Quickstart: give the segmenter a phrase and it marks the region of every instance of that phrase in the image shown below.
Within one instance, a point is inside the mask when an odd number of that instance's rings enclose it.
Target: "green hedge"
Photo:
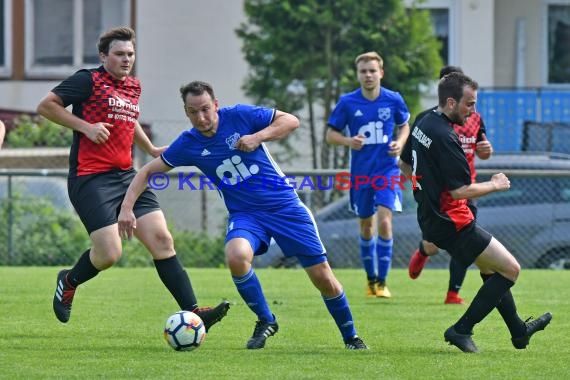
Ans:
[[[223,235],[213,237],[201,232],[183,231],[174,230],[171,226],[170,230],[174,240],[175,248],[177,255],[185,267],[199,267],[203,268],[220,267],[224,267],[224,239]],[[142,243],[135,239],[123,242],[123,256],[117,265],[128,267],[134,267],[149,266],[153,265],[151,256]]]
[[[15,127],[7,134],[6,139],[7,145],[11,148],[49,147],[68,147],[72,144],[73,133],[71,129],[63,127],[40,116],[35,117],[31,117],[27,115],[23,115],[14,119],[14,123]]]
[[[9,201],[3,198],[0,208],[0,265],[67,266],[73,265],[81,254],[90,246],[90,240],[78,216],[71,210],[57,209],[48,198],[34,197],[24,197],[17,194]],[[224,267],[224,240],[223,235],[212,237],[204,233],[188,231],[178,231],[171,228],[177,254],[185,267]],[[123,255],[117,265],[125,267],[153,266],[151,255],[138,240],[123,241]],[[9,252],[9,238],[11,234],[12,253]]]
[[[79,219],[72,211],[55,208],[49,199],[37,197],[26,197],[16,194],[11,200],[3,199],[0,211],[0,232],[2,243],[0,247],[0,265],[68,265],[73,262],[79,253],[84,251],[89,245],[89,239]],[[12,243],[12,251],[10,254],[8,243],[10,235]]]

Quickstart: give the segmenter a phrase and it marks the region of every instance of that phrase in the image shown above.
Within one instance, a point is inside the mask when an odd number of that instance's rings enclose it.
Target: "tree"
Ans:
[[[413,113],[419,111],[420,87],[435,79],[442,63],[438,53],[439,43],[433,34],[432,26],[427,11],[404,7],[401,0],[244,0],[244,8],[247,20],[235,32],[243,41],[243,53],[251,69],[243,87],[246,94],[257,102],[291,112],[306,114],[310,132],[313,168],[345,167],[347,154],[341,149],[328,146],[324,141],[326,121],[339,96],[358,87],[354,67],[354,58],[364,51],[378,51],[384,59],[385,75],[383,85],[402,93]]]

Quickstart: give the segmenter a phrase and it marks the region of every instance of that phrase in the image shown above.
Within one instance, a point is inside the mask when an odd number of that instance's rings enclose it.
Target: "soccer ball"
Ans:
[[[187,311],[180,311],[168,317],[164,330],[164,338],[172,348],[178,351],[191,351],[199,347],[203,342],[206,336],[206,331],[205,326],[201,318],[195,313]]]

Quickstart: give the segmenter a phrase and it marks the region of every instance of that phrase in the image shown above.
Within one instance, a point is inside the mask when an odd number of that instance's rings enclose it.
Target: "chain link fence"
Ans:
[[[74,263],[81,253],[90,246],[88,235],[69,201],[67,191],[67,171],[63,169],[0,169],[0,265],[69,265]],[[174,185],[176,173],[172,173],[172,186],[157,193],[176,243],[176,249],[185,265],[199,267],[216,267],[224,265],[223,248],[223,236],[225,217],[224,207],[215,191],[178,191]],[[124,242],[124,254],[119,264],[125,266],[145,266],[152,265],[152,259],[142,244],[135,240]]]
[[[500,161],[501,154],[488,161],[495,160],[496,167],[479,168],[480,180],[488,179],[489,175],[499,170],[510,176],[512,184],[511,191],[491,195],[478,200],[480,224],[500,239],[517,257],[525,267],[544,267],[567,268],[570,259],[570,156],[534,155],[511,156],[510,161]],[[65,169],[0,169],[0,265],[71,265],[90,244],[87,234],[68,200]],[[174,237],[176,250],[185,265],[197,267],[219,267],[224,265],[223,242],[227,212],[217,192],[194,168],[181,168],[176,172],[169,173],[167,187],[156,191]],[[338,170],[305,171],[286,171],[301,197],[314,212],[332,265],[339,267],[360,267],[358,244],[358,221],[348,209],[347,191],[338,189]],[[404,212],[394,216],[394,267],[404,267],[421,238],[415,215],[415,206],[410,189],[411,183],[406,181]],[[136,241],[124,242],[124,254],[119,264],[125,266],[143,266],[152,265],[151,257],[142,245]],[[256,260],[258,266],[289,266],[275,245],[269,252]],[[447,255],[438,255],[428,265],[443,266],[447,264]]]

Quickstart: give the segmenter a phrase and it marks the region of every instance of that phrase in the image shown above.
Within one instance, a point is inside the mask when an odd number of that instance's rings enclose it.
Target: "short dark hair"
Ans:
[[[108,55],[110,47],[112,42],[116,40],[123,41],[131,41],[134,47],[135,43],[135,32],[132,28],[125,26],[108,29],[100,35],[99,40],[97,45],[99,53],[104,53],[102,54]]]
[[[463,95],[463,91],[465,86],[471,87],[474,91],[478,89],[478,83],[466,75],[460,72],[452,72],[445,76],[439,81],[438,88],[438,98],[440,107],[444,107],[446,103],[448,98],[452,98],[459,102]]]
[[[439,77],[440,79],[449,74],[453,72],[456,72],[463,73],[463,70],[458,66],[454,66],[448,65],[450,66],[445,66],[441,68],[439,75]]]
[[[186,104],[186,97],[189,93],[195,96],[201,96],[204,92],[208,93],[213,100],[215,99],[214,92],[212,86],[208,83],[201,81],[193,81],[185,85],[181,86],[180,91],[181,96],[184,104]]]

